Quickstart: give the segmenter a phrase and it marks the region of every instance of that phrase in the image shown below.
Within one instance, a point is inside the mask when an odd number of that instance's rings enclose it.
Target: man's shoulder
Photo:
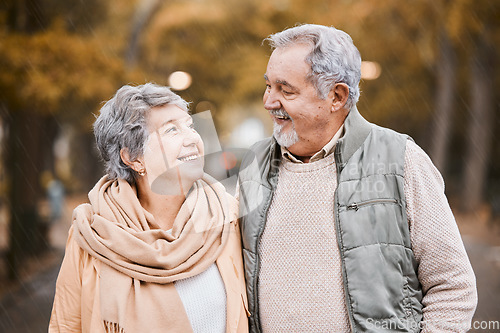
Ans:
[[[374,124],[372,124],[372,131],[375,131],[382,134],[392,137],[403,139],[403,143],[404,141],[406,144],[406,140],[414,141],[413,140],[408,134],[407,134],[399,132],[393,129],[381,126]]]
[[[405,156],[405,163],[408,165],[412,165],[416,168],[424,168],[432,169],[437,171],[437,169],[434,165],[431,158],[425,151],[425,150],[412,140],[408,140],[406,145]]]

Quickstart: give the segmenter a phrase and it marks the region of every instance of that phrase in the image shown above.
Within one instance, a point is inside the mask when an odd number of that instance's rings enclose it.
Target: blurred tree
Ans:
[[[40,187],[40,172],[53,167],[53,143],[59,127],[59,122],[71,119],[83,119],[77,114],[88,114],[88,103],[94,105],[111,94],[123,79],[121,61],[112,55],[106,54],[91,33],[91,16],[82,7],[84,2],[74,1],[72,6],[65,1],[48,0],[44,1],[25,0],[5,2],[0,8],[0,68],[0,101],[3,106],[2,117],[8,129],[7,140],[7,160],[6,165],[9,181],[10,237],[8,258],[11,278],[16,278],[18,266],[24,256],[42,249],[41,225],[37,210],[37,203],[43,194]],[[87,4],[99,12],[107,8],[96,1],[92,1]],[[83,30],[77,27],[81,25],[87,26]]]
[[[430,156],[438,169],[444,174],[445,170],[453,121],[453,114],[455,103],[456,92],[457,58],[454,47],[451,42],[446,31],[442,29],[438,39],[438,49],[439,55],[436,64],[436,74],[437,83],[436,92],[436,103],[435,110],[433,114],[433,129],[432,131],[433,139],[430,146]]]
[[[160,6],[162,1],[160,0],[140,0],[135,11],[134,15],[133,24],[132,24],[129,42],[126,54],[125,56],[127,65],[129,68],[134,66],[136,61],[138,50],[138,44],[142,33],[148,23]]]
[[[474,211],[485,199],[486,189],[493,159],[492,155],[494,140],[495,123],[498,111],[498,105],[495,100],[495,74],[498,67],[498,54],[495,47],[500,39],[500,3],[485,0],[475,1],[459,0],[457,4],[458,8],[455,14],[457,17],[455,23],[456,35],[462,37],[465,32],[469,38],[468,42],[469,76],[468,80],[469,88],[469,115],[466,141],[465,169],[463,175],[463,190],[462,194],[463,208],[467,211]]]
[[[361,113],[370,120],[382,125],[410,134],[418,142],[422,142],[427,134],[428,120],[432,110],[435,87],[433,72],[436,57],[433,45],[435,25],[429,17],[429,9],[419,1],[405,2],[390,0],[375,1],[371,0],[361,0],[359,1],[342,1],[332,5],[331,11],[324,13],[325,16],[336,12],[336,19],[329,22],[327,18],[320,23],[333,25],[349,33],[360,51],[363,60],[378,62],[382,69],[381,75],[377,80],[361,80],[361,95],[358,107]]]

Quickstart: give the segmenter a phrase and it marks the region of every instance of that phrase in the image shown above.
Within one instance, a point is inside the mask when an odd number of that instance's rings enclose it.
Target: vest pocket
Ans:
[[[346,249],[373,244],[383,244],[400,245],[409,247],[409,230],[407,220],[405,216],[404,203],[394,197],[384,196],[378,197],[350,198],[344,205],[340,205],[338,216],[340,223],[339,231]]]
[[[395,199],[387,199],[381,198],[379,199],[373,199],[360,202],[359,203],[355,202],[348,205],[346,206],[347,210],[353,210],[358,211],[358,209],[364,206],[376,204],[399,204],[399,201]]]

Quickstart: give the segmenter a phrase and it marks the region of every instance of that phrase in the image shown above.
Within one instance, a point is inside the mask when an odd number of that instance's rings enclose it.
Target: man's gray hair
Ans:
[[[126,85],[120,88],[112,98],[103,105],[93,127],[98,150],[105,164],[106,171],[110,179],[124,179],[133,184],[138,174],[122,161],[120,154],[121,148],[127,148],[131,161],[143,156],[149,134],[146,117],[152,108],[173,104],[188,112],[188,103],[168,88],[150,83],[142,85],[136,86]]]
[[[315,87],[320,98],[325,99],[333,87],[337,83],[345,83],[349,88],[349,96],[346,106],[349,110],[357,103],[360,93],[359,84],[361,76],[361,57],[359,51],[353,43],[352,38],[346,33],[333,27],[310,24],[305,24],[290,28],[278,33],[270,35],[267,39],[273,49],[288,47],[298,43],[308,44],[312,46],[312,52],[306,57],[306,61],[311,67],[311,71],[308,78]]]

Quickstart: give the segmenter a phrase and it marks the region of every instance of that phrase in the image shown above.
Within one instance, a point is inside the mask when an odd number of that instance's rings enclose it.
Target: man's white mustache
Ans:
[[[287,112],[282,108],[278,109],[275,109],[270,111],[270,114],[276,117],[285,118],[291,118]]]

